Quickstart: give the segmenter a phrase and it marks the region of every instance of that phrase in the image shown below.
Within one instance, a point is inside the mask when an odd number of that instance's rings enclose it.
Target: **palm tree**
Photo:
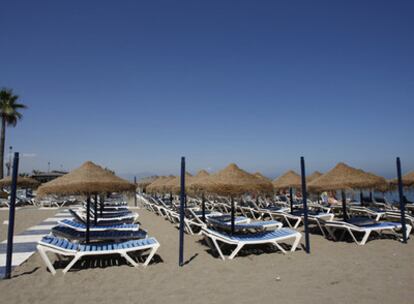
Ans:
[[[14,95],[12,90],[4,88],[5,89],[0,90],[0,111],[1,123],[0,146],[0,179],[4,177],[4,158],[5,140],[6,126],[10,126],[15,127],[18,121],[22,119],[22,115],[18,110],[27,108],[25,104],[16,103],[19,97],[18,95]]]

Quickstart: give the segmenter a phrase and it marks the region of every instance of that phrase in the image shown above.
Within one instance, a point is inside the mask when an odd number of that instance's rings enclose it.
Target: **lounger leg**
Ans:
[[[137,263],[129,256],[127,252],[122,251],[120,252],[119,252],[121,256],[122,256],[127,260],[125,261],[129,262],[132,266],[137,267],[139,266],[138,263]]]
[[[56,274],[56,271],[49,259],[43,247],[39,246],[37,246],[37,249],[42,259],[51,273],[54,275]]]
[[[322,226],[319,221],[320,220],[317,220],[317,224],[322,233],[324,237],[325,238],[326,238],[326,234]]]
[[[367,241],[370,235],[371,231],[369,230],[367,231],[366,231],[363,238],[360,243],[357,242],[355,238],[354,236],[354,239],[357,243],[359,245],[364,245]]]
[[[336,237],[333,229],[330,228],[332,227],[325,227],[328,233],[335,242],[337,239]]]
[[[301,218],[299,218],[295,224],[294,227],[294,229],[297,229],[299,226],[301,222]]]
[[[229,257],[230,260],[233,259],[242,248],[244,245],[243,243],[239,243],[236,248],[231,254]]]
[[[215,246],[215,247],[219,254],[222,260],[225,260],[225,258],[215,238],[211,238],[212,241]]]
[[[272,243],[280,250],[280,252],[281,250],[283,254],[286,254],[286,252],[276,241]]]
[[[412,228],[412,226],[408,224],[406,224],[406,238],[408,239],[410,235]]]
[[[303,236],[299,233],[298,233],[292,246],[290,251],[293,252],[294,252],[299,244],[302,237]]]
[[[66,267],[65,269],[64,267],[63,273],[65,273],[69,271],[73,266],[81,257],[81,255],[77,254],[76,254],[73,259]]]
[[[284,219],[287,223],[290,229],[291,227],[293,230],[293,228],[288,218],[285,216]]]
[[[155,246],[154,246],[151,251],[143,265],[145,267],[147,266],[152,259],[159,247],[159,245]]]

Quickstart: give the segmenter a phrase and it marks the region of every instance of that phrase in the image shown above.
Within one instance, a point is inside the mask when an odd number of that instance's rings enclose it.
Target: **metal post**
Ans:
[[[136,189],[137,179],[135,175],[134,177],[134,183],[135,187],[134,194],[134,206],[137,207],[137,196]]]
[[[94,210],[94,223],[95,227],[97,225],[98,213],[98,196],[99,195],[95,194]]]
[[[205,200],[204,193],[202,193],[202,199],[201,197],[202,201],[202,220],[205,224],[206,221],[205,212]]]
[[[307,195],[306,179],[305,164],[304,157],[301,157],[301,169],[302,189],[303,206],[304,212],[304,219],[305,239],[305,249],[308,254],[310,253],[310,241],[309,237],[308,218]]]
[[[100,216],[103,217],[103,213],[104,207],[105,197],[100,196]]]
[[[87,212],[86,219],[86,243],[89,243],[90,239],[90,196],[88,193],[87,200],[87,207],[86,214]]]
[[[345,191],[343,190],[341,190],[342,201],[342,205],[343,217],[344,221],[347,221],[348,219],[346,207],[346,198]]]
[[[184,216],[185,194],[185,157],[181,157],[181,163],[180,192],[180,215],[179,236],[179,265],[181,268],[184,264],[184,251],[183,253],[184,247]]]
[[[290,192],[290,200],[291,214],[293,214],[293,190],[291,186],[289,190]]]
[[[17,185],[18,170],[19,160],[19,154],[17,151],[14,155],[13,165],[12,178],[9,213],[8,235],[7,242],[6,265],[5,278],[10,280],[11,274],[12,261],[13,249],[13,236],[14,232],[15,210],[16,193]]]
[[[231,232],[233,235],[235,228],[235,205],[233,197],[231,197]]]
[[[407,243],[406,229],[405,214],[405,199],[403,191],[401,168],[401,164],[400,159],[398,156],[396,159],[397,170],[398,180],[398,187],[400,203],[401,220],[403,239],[403,243]]]

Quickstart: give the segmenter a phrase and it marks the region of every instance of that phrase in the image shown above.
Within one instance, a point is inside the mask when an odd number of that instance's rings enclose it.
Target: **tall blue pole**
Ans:
[[[205,224],[206,221],[205,212],[205,197],[203,192],[202,194],[202,199],[201,197],[202,201],[202,220]]]
[[[134,177],[134,183],[135,187],[134,194],[134,206],[137,207],[137,195],[136,191],[137,179],[135,175]]]
[[[87,212],[86,219],[86,243],[88,244],[90,240],[90,207],[90,195],[88,194],[86,203],[87,201],[86,212]]]
[[[305,239],[305,249],[308,254],[310,253],[310,241],[309,237],[308,216],[307,195],[306,179],[305,164],[304,157],[300,157],[301,163],[301,172],[302,192],[303,203],[304,213],[304,219]]]
[[[17,181],[18,173],[19,157],[19,153],[15,151],[14,156],[13,164],[12,179],[10,201],[9,217],[8,232],[7,244],[6,263],[5,279],[10,279],[11,274],[13,247],[14,222],[15,220],[15,205],[16,197]]]
[[[185,157],[181,157],[181,166],[180,187],[180,215],[179,236],[179,265],[181,268],[184,264],[184,251],[183,253],[184,247],[184,217],[185,195]]]
[[[398,156],[396,159],[397,170],[398,182],[398,187],[400,203],[401,223],[402,227],[403,239],[403,243],[407,243],[406,229],[405,214],[405,198],[403,192],[402,178],[401,169],[401,164],[400,159]]]

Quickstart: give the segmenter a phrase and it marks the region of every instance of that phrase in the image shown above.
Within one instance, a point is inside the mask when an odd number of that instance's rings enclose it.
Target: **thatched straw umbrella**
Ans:
[[[115,175],[90,161],[87,161],[80,167],[63,176],[44,184],[38,188],[38,195],[42,196],[50,194],[71,195],[71,194],[87,196],[87,221],[86,242],[89,242],[90,212],[90,196],[94,194],[96,198],[99,193],[118,192],[135,192],[135,185]],[[95,225],[97,218],[97,202],[95,202]]]
[[[321,172],[317,171],[314,172],[306,178],[307,182],[308,183],[309,183],[323,175]]]
[[[179,194],[181,189],[181,177],[179,176],[177,176],[173,178],[164,183],[164,188],[163,186],[164,191],[176,194]],[[191,181],[191,177],[192,179],[193,177],[190,173],[186,172],[185,173],[185,177],[186,183]]]
[[[285,173],[279,177],[275,179],[272,183],[274,188],[277,190],[285,190],[289,188],[291,213],[293,213],[293,188],[298,189],[300,189],[302,184],[301,183],[301,178],[299,174],[292,170],[290,170]]]
[[[408,187],[414,187],[414,171],[408,173],[403,176],[402,177],[402,182],[403,186]],[[393,186],[397,186],[398,184],[398,179],[394,179],[390,181],[390,184]]]
[[[374,174],[365,172],[365,171],[351,167],[343,163],[338,163],[334,168],[308,184],[310,191],[335,191],[340,190],[342,195],[342,206],[345,221],[347,219],[346,208],[345,190],[362,189],[371,189],[384,187],[387,183],[385,179]]]
[[[156,192],[160,192],[164,191],[164,187],[167,182],[175,178],[175,176],[160,176],[153,182],[148,186],[147,187],[147,191],[154,193]]]
[[[249,192],[258,194],[265,193],[271,193],[273,189],[271,183],[255,176],[239,168],[236,164],[232,163],[222,170],[207,177],[201,179],[191,185],[191,187],[204,191],[226,196],[230,196],[232,205],[232,231],[234,231],[234,202],[233,200],[234,196],[238,196]]]
[[[306,178],[307,183],[309,183],[323,175],[321,172],[317,171],[314,172]],[[317,196],[317,202],[320,203],[320,196],[318,191]]]
[[[271,181],[270,179],[259,172],[255,172],[253,175],[261,179],[271,182]]]
[[[17,179],[17,186],[23,188],[37,188],[40,184],[40,182],[32,178],[28,177],[18,176]],[[7,187],[11,186],[12,182],[12,177],[10,176],[8,176],[0,180],[0,187]]]
[[[145,192],[147,186],[148,186],[158,178],[158,176],[149,176],[151,177],[146,177],[141,179],[137,181],[136,186],[141,190]]]

